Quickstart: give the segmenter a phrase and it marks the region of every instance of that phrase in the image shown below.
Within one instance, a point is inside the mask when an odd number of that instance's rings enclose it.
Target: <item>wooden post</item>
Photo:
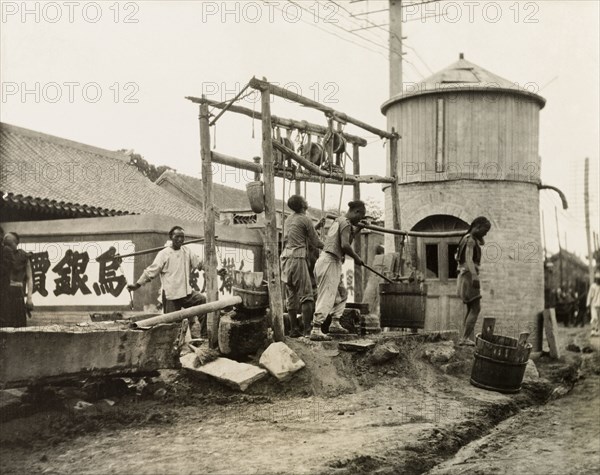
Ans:
[[[401,0],[389,0],[389,65],[389,89],[390,97],[394,97],[402,92],[402,15],[402,4]]]
[[[362,266],[354,265],[354,298],[355,302],[362,302],[363,298],[363,279]],[[353,163],[353,174],[360,175],[359,149],[359,145],[353,144],[353,153],[352,157]],[[354,237],[354,249],[362,258],[366,263],[367,259],[367,256],[362,254],[362,243],[363,239],[360,232]],[[360,183],[353,183],[353,200],[361,200]]]
[[[390,176],[396,180],[391,185],[392,213],[392,225],[393,229],[400,230],[401,221],[400,216],[398,189],[398,184],[399,180],[398,173],[398,136],[395,132],[394,127],[392,130],[394,136],[389,143],[390,147],[389,152],[390,162],[389,164]],[[398,254],[401,262],[403,258],[404,237],[396,235],[394,239],[395,247],[394,252]],[[401,272],[403,271],[403,266],[401,263]]]
[[[266,279],[268,283],[270,306],[272,317],[272,325],[275,341],[282,341],[284,337],[283,312],[283,302],[279,263],[277,222],[276,218],[274,172],[270,99],[270,93],[268,88],[261,90],[262,111],[261,109],[262,121],[263,175],[265,199],[265,227],[263,236],[265,243],[264,247],[266,260]]]
[[[213,179],[212,174],[210,141],[209,113],[207,104],[201,104],[199,120],[200,124],[200,139],[202,168],[203,190],[204,234],[204,265],[206,284],[206,292],[207,302],[213,302],[218,300],[218,292],[217,261],[215,243],[215,216],[213,190],[212,183]],[[207,317],[207,329],[209,344],[210,348],[218,348],[218,336],[219,316],[219,312],[210,312]]]
[[[555,314],[555,310],[554,307],[549,309],[545,309],[543,313],[544,317],[544,327],[545,333],[549,348],[550,357],[553,359],[557,359],[561,356],[559,335],[558,334],[558,327]]]

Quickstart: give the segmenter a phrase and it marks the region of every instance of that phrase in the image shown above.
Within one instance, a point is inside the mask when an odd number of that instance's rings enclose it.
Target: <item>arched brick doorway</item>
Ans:
[[[464,310],[462,301],[457,297],[456,290],[457,268],[454,256],[458,246],[459,237],[434,238],[418,238],[416,242],[417,260],[419,270],[425,278],[428,290],[426,314],[426,329],[433,330],[459,330],[462,324]],[[439,214],[427,216],[414,225],[411,230],[425,232],[437,232],[462,230],[466,231],[469,225],[461,219],[450,215]]]

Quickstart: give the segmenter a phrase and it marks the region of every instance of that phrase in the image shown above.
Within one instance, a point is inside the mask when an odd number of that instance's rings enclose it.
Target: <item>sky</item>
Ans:
[[[271,81],[385,130],[387,124],[379,106],[389,98],[387,32],[387,1],[368,0],[326,1],[114,1],[28,2],[2,1],[0,75],[2,90],[0,121],[112,150],[134,150],[155,165],[167,165],[192,176],[200,176],[198,108],[184,97],[205,95],[214,100],[229,100],[254,76]],[[589,157],[591,170],[591,228],[599,232],[598,178],[600,111],[599,78],[599,2],[595,1],[434,1],[418,6],[405,2],[403,21],[404,50],[403,77],[406,87],[452,64],[462,52],[466,59],[498,75],[537,92],[548,101],[541,113],[539,150],[542,161],[542,182],[559,187],[567,194],[570,208],[562,211],[558,196],[549,190],[540,192],[548,252],[556,252],[558,245],[554,211],[557,206],[561,245],[583,257],[586,253],[583,189],[584,159]],[[246,159],[260,154],[260,122],[228,112],[219,120],[210,137],[215,151]],[[348,124],[346,131],[365,137],[370,144],[361,151],[361,173],[385,175],[385,143],[378,138]],[[325,124],[323,114],[275,98],[271,110],[276,115]],[[243,189],[248,175],[220,168],[213,179]],[[341,197],[339,186],[326,186],[326,207],[336,207],[352,198],[349,186]],[[365,185],[361,194],[380,203],[383,199],[380,185]],[[320,208],[320,191],[317,184],[308,187],[310,205]],[[245,97],[239,104],[260,110],[256,96]],[[275,184],[279,198],[284,189],[280,180]]]

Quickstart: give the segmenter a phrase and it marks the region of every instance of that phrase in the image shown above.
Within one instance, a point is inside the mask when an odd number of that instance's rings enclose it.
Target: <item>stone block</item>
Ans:
[[[338,346],[340,350],[350,351],[363,352],[368,350],[374,348],[375,342],[371,340],[350,340],[352,341],[339,342]]]
[[[154,371],[158,369],[178,367],[178,349],[181,323],[158,325],[147,330],[131,329],[127,324],[107,322],[105,323],[91,323],[85,326],[54,325],[41,327],[5,328],[0,329],[0,387],[16,387],[79,377]]]
[[[370,359],[371,363],[377,365],[382,364],[398,356],[399,355],[399,351],[397,347],[391,343],[387,342],[376,346],[374,349]]]
[[[431,363],[433,364],[442,363],[446,363],[450,361],[455,354],[455,350],[453,346],[453,342],[441,342],[443,343],[428,344],[426,348],[423,351],[423,357]]]
[[[259,361],[260,366],[267,369],[270,373],[280,381],[284,381],[292,377],[294,373],[305,367],[305,363],[298,357],[298,355],[283,342],[274,342],[262,354]]]
[[[246,318],[236,318],[235,311],[220,318],[218,337],[219,351],[224,355],[233,358],[239,358],[256,353],[259,349],[264,347],[267,336],[267,321],[265,316]]]
[[[241,391],[245,391],[251,384],[263,378],[268,372],[253,365],[242,363],[226,358],[218,358],[211,362],[199,367],[193,366],[196,359],[195,354],[188,354],[180,359],[182,365],[185,369],[202,375],[211,377],[223,383],[228,386]]]
[[[528,360],[527,365],[525,369],[523,380],[524,381],[538,380],[540,377],[539,373],[535,364],[532,360]]]

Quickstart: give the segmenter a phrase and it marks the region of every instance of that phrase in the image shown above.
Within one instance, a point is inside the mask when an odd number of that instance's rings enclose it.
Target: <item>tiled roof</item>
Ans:
[[[30,196],[16,195],[12,193],[2,193],[0,196],[0,201],[18,210],[34,210],[59,215],[66,218],[75,217],[99,217],[125,215],[131,214],[125,211],[112,210],[73,203],[39,198],[35,198]]]
[[[461,54],[460,59],[442,70],[426,78],[417,84],[405,85],[405,91],[391,98],[382,105],[383,114],[391,104],[408,98],[425,94],[445,92],[454,92],[462,90],[481,91],[492,91],[496,90],[526,95],[539,103],[541,107],[544,107],[546,100],[542,97],[527,90],[521,85],[503,78],[475,64],[464,59]]]
[[[133,166],[129,164],[129,157],[123,153],[99,148],[7,124],[0,123],[0,155],[2,162],[0,173],[0,191],[3,203],[19,206],[60,208],[77,216],[103,216],[121,214],[153,214],[166,215],[187,220],[202,220],[202,211],[177,198],[145,177]]]
[[[251,210],[246,191],[220,184],[213,183],[214,202],[217,208],[222,211],[238,211]],[[200,206],[203,201],[203,183],[201,178],[197,178],[167,170],[156,180],[156,184],[160,185],[167,182],[179,189],[183,193],[192,199]],[[318,218],[322,215],[319,209],[313,208],[309,208],[306,214]],[[275,200],[275,205],[277,210],[281,210],[283,204],[282,200]],[[287,206],[286,211],[291,212]]]

